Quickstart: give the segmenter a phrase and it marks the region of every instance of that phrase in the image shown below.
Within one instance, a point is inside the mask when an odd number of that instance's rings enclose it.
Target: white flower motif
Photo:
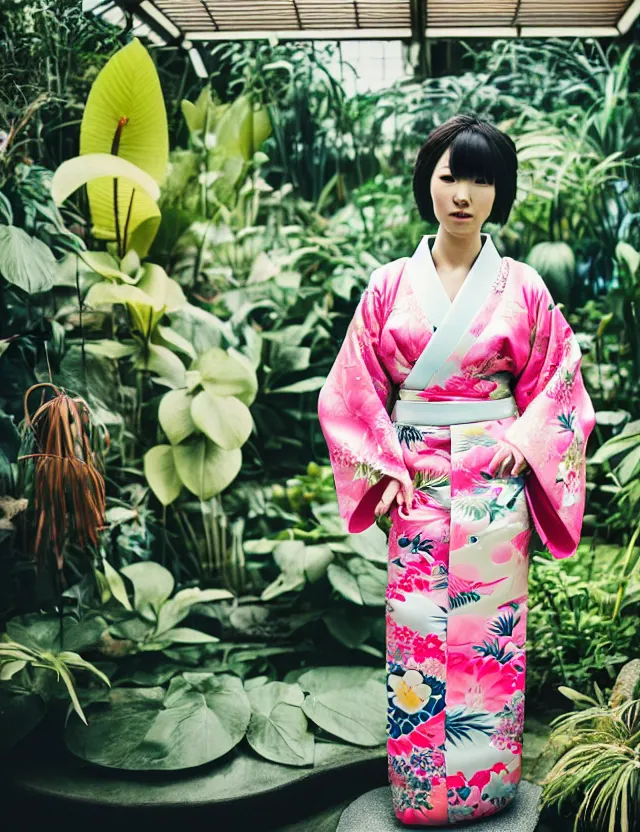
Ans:
[[[430,686],[424,683],[422,674],[416,670],[407,670],[402,677],[391,675],[389,678],[389,685],[395,693],[392,699],[394,705],[410,715],[420,711],[431,695],[432,690]]]

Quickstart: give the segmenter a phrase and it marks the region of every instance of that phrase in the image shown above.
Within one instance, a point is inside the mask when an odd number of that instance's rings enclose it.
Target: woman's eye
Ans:
[[[442,181],[454,181],[454,180],[453,176],[449,175],[443,175],[440,177]],[[476,179],[476,182],[480,184],[488,184],[486,179],[482,177]]]

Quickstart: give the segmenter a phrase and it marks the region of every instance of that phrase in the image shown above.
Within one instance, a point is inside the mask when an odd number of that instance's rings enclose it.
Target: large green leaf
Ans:
[[[170,392],[164,395],[159,405],[158,416],[160,424],[169,441],[173,444],[178,444],[196,431],[196,426],[191,416],[191,410],[193,399],[184,388]]]
[[[172,330],[188,340],[197,355],[201,355],[212,347],[218,347],[224,340],[233,341],[233,335],[227,322],[220,319],[203,309],[187,303],[175,313],[170,313]]]
[[[85,297],[85,303],[88,307],[95,308],[112,305],[118,303],[122,304],[137,305],[144,308],[148,307],[155,308],[151,298],[137,286],[116,283],[107,280],[93,284]],[[144,318],[144,311],[141,316]]]
[[[72,193],[85,184],[96,187],[107,187],[113,190],[113,179],[117,178],[122,189],[129,186],[129,193],[135,190],[137,194],[144,193],[154,202],[158,199],[160,194],[159,187],[152,177],[141,168],[121,157],[102,152],[73,158],[65,161],[57,168],[52,180],[51,195],[58,206],[67,199]],[[121,226],[124,230],[129,202],[123,203],[124,213],[121,217]],[[105,223],[104,228],[111,228],[110,223]],[[115,228],[110,238],[115,240]],[[130,228],[136,227],[130,223]]]
[[[260,755],[275,762],[292,765],[312,765],[314,757],[314,737],[309,731],[306,717],[301,708],[304,699],[304,695],[299,685],[274,681],[248,690],[248,697],[252,707],[251,721],[247,733],[247,739],[252,748]]]
[[[153,373],[157,376],[154,380],[158,383],[174,388],[183,388],[186,383],[186,369],[182,362],[177,355],[167,348],[153,343],[149,343],[139,357],[136,363],[136,367]]]
[[[163,309],[168,313],[177,311],[185,304],[186,299],[179,284],[168,276],[162,267],[152,263],[144,263],[142,275],[137,285],[138,288],[152,298],[154,307],[158,309]]]
[[[80,257],[92,270],[103,277],[131,284],[136,284],[142,275],[142,270],[139,268],[130,273],[123,271],[118,261],[107,252],[91,252],[87,251],[81,253]]]
[[[224,755],[243,739],[251,717],[251,706],[240,679],[236,676],[201,673],[184,673],[171,680],[167,694],[162,688],[122,688],[111,691],[110,704],[89,706],[89,727],[85,726],[73,716],[69,721],[65,735],[66,746],[77,756],[101,766],[131,770],[173,770],[189,768],[205,764]]]
[[[309,693],[303,704],[303,709],[308,718],[320,727],[346,741],[365,746],[378,745],[386,741],[386,717],[387,701],[385,685],[378,680],[378,671],[363,667],[325,667],[314,669],[303,674],[297,679],[300,686]]]
[[[115,283],[109,279],[92,285],[85,298],[85,303],[92,307],[106,306],[121,303],[128,305],[132,320],[132,331],[146,342],[164,314],[179,309],[185,300],[181,287],[175,281],[168,277],[162,268],[154,264],[145,264],[142,270],[142,274],[135,286],[124,283]]]
[[[389,556],[387,538],[384,532],[374,524],[361,533],[349,535],[348,542],[352,550],[361,556],[372,562],[381,564],[386,566],[388,561]]]
[[[223,150],[228,157],[239,156],[245,160],[249,161],[271,133],[271,124],[266,109],[262,107],[254,109],[248,96],[240,95],[222,116],[216,130],[217,146]]]
[[[202,500],[208,500],[220,493],[234,480],[240,470],[242,461],[242,453],[240,449],[236,449],[228,451],[217,446],[205,437],[201,436],[195,440],[191,439],[172,447],[177,471],[184,485],[194,494]]]
[[[165,105],[157,72],[148,51],[135,39],[111,58],[100,72],[93,85],[85,106],[80,135],[80,155],[99,153],[114,154],[132,163],[150,175],[158,184],[162,183],[168,164],[168,132]],[[144,255],[157,229],[158,210],[153,201],[137,188],[131,202],[134,187],[130,182],[118,181],[118,216],[122,234],[130,207],[129,233],[135,232],[147,222],[146,236],[150,238],[141,245],[140,234],[135,242],[139,254]],[[94,224],[103,238],[115,238],[113,181],[99,180],[89,183],[88,190],[91,212]]]
[[[212,588],[203,590],[198,587],[182,589],[162,605],[158,618],[156,630],[159,635],[173,628],[189,614],[192,605],[231,599],[235,596],[226,590]]]
[[[144,561],[127,565],[120,570],[133,584],[135,595],[135,607],[137,611],[147,616],[151,614],[155,617],[158,613],[162,605],[170,596],[174,588],[175,582],[170,571],[156,562],[150,561]]]
[[[327,569],[327,575],[332,586],[336,590],[345,598],[353,603],[360,605],[364,604],[360,591],[356,577],[351,574],[347,569],[337,564],[331,563]]]
[[[191,416],[194,423],[208,438],[225,450],[230,450],[241,447],[247,440],[252,430],[253,422],[249,409],[238,399],[233,396],[221,397],[205,390],[193,398],[191,408]]]
[[[238,353],[232,354],[220,348],[212,348],[198,358],[192,368],[200,371],[202,378],[202,386],[209,392],[220,397],[235,396],[248,407],[254,402],[257,392],[257,378],[248,361],[243,359]]]
[[[58,615],[54,613],[45,614],[38,612],[12,618],[6,624],[7,635],[13,640],[28,648],[59,654],[62,650],[85,651],[96,647],[108,625],[101,616],[86,617],[80,622],[70,615],[65,615],[62,630],[62,643],[60,637],[60,620]]]
[[[8,282],[17,286],[27,293],[34,294],[47,291],[52,287],[56,270],[58,266],[57,262],[48,246],[39,240],[28,235],[23,229],[12,226],[0,225],[0,273]]]
[[[176,469],[171,445],[158,445],[148,451],[144,457],[144,472],[152,490],[160,502],[165,506],[171,504],[178,496],[182,487],[182,482]]]

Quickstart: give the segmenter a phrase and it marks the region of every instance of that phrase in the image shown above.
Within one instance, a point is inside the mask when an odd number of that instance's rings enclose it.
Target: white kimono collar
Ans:
[[[490,234],[480,232],[483,243],[481,250],[453,301],[449,298],[437,273],[430,251],[429,240],[437,235],[423,235],[414,253],[405,264],[405,274],[412,290],[434,330],[433,335],[402,386],[408,389],[423,389],[442,363],[453,350],[470,325],[483,303],[488,297],[501,265],[502,257],[496,249]]]

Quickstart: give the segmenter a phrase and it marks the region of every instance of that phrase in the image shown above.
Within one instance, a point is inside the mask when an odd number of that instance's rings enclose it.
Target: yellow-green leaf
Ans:
[[[105,278],[124,282],[132,285],[137,283],[142,275],[142,271],[139,269],[132,274],[127,273],[120,268],[118,261],[107,252],[94,252],[84,251],[79,255],[86,265],[98,274]]]
[[[144,457],[144,472],[150,487],[160,502],[165,506],[171,504],[178,496],[181,490],[182,483],[175,466],[171,445],[158,445],[148,451]]]
[[[223,449],[228,450],[241,447],[247,441],[253,426],[253,422],[249,409],[238,399],[232,396],[221,397],[206,391],[201,392],[192,400],[191,411],[191,416],[195,426],[209,438]]]
[[[222,396],[235,396],[248,406],[254,402],[257,391],[257,379],[255,373],[248,363],[243,361],[238,357],[231,355],[221,348],[214,347],[199,357],[192,368],[200,371],[202,379],[202,386],[208,391],[215,395]]]
[[[114,55],[101,70],[93,85],[85,106],[80,135],[80,156],[96,153],[113,154],[132,163],[150,175],[160,185],[166,173],[168,162],[168,135],[166,111],[161,87],[156,69],[150,55],[140,41],[135,39]],[[123,239],[127,215],[131,204],[131,215],[128,225],[127,248],[134,247],[142,257],[146,254],[159,224],[159,212],[155,203],[157,197],[150,199],[137,188],[132,204],[132,183],[118,181],[118,224]],[[88,192],[95,235],[102,239],[116,239],[113,184],[110,180],[98,180],[89,183]]]
[[[241,469],[242,455],[240,448],[228,451],[218,447],[206,437],[202,436],[195,440],[191,440],[172,447],[176,468],[182,482],[190,491],[202,500],[207,500],[222,492],[235,478]]]
[[[52,180],[51,193],[55,203],[59,205],[81,186],[97,180],[96,187],[108,188],[113,193],[113,179],[118,178],[124,194],[126,185],[130,196],[132,190],[146,193],[155,203],[160,195],[159,186],[151,176],[143,170],[125,159],[106,153],[94,153],[86,156],[75,157],[64,162],[57,168]],[[106,221],[100,223],[92,213],[94,224],[112,228],[113,201],[111,196],[111,209]],[[129,198],[124,199],[122,207],[126,210],[122,216],[122,227],[124,227]]]
[[[170,392],[164,395],[159,405],[158,416],[160,424],[167,437],[172,444],[178,444],[196,431],[196,426],[191,416],[191,410],[193,399],[184,388]]]

